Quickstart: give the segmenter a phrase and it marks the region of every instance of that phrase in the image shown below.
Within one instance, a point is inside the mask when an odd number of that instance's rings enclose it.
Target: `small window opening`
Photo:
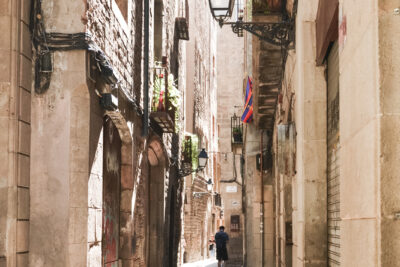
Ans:
[[[126,21],[127,21],[128,15],[128,0],[115,0],[115,1],[119,8],[125,20]]]
[[[154,12],[154,33],[153,37],[154,47],[154,56],[156,61],[161,61],[162,56],[162,52],[163,32],[163,4],[161,0],[157,0],[155,1]]]

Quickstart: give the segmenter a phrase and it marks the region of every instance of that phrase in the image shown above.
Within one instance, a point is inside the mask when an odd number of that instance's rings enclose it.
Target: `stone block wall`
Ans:
[[[2,0],[0,4],[0,27],[4,35],[0,43],[0,57],[2,63],[0,67],[0,123],[1,127],[0,142],[1,146],[0,153],[1,164],[0,171],[0,189],[1,193],[0,208],[0,266],[27,266],[29,254],[30,195],[30,158],[31,150],[30,146],[31,80],[32,56],[29,27],[30,1],[20,0],[22,1]]]
[[[208,243],[209,236],[206,230],[208,221],[207,218],[207,207],[210,195],[206,194],[194,196],[192,192],[206,192],[205,182],[199,178],[195,178],[192,184],[191,178],[190,176],[185,178],[186,187],[185,196],[186,198],[184,208],[184,237],[185,241],[184,250],[184,257],[183,262],[192,262],[201,260],[207,257]]]
[[[231,117],[236,116],[241,117],[244,105],[243,82],[248,77],[245,77],[244,62],[244,41],[231,31],[233,30],[229,27],[224,27],[218,30],[217,62],[218,108],[217,125],[218,123],[218,145],[219,149],[218,162],[220,166],[219,180],[220,184],[219,189],[223,203],[224,222],[225,230],[230,235],[230,241],[228,245],[229,263],[232,266],[241,266],[243,263],[243,237],[245,230],[244,216],[242,210],[242,189],[243,179],[241,171],[241,155],[242,145],[237,145],[232,148],[231,127]],[[231,226],[231,215],[240,216],[239,232],[232,231]],[[229,192],[226,187],[237,188],[236,192]]]
[[[218,149],[217,139],[218,135],[216,115],[217,111],[216,55],[217,53],[216,24],[211,17],[208,2],[198,0],[194,1],[187,1],[189,5],[189,28],[190,40],[186,43],[184,51],[186,58],[186,68],[182,70],[186,77],[184,101],[184,131],[199,135],[199,149],[204,148],[210,153],[206,168],[193,179],[189,176],[185,178],[184,223],[181,246],[181,262],[191,262],[209,257],[208,246],[208,240],[214,233],[212,226],[212,215],[215,211],[211,194],[204,194],[200,196],[193,197],[193,192],[207,192],[205,181],[212,180],[216,184],[216,157],[215,153]]]

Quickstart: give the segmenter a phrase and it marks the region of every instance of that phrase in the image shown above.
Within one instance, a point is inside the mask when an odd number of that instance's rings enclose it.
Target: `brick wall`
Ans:
[[[186,245],[185,246],[185,262],[191,262],[203,259],[206,255],[204,252],[207,246],[207,242],[204,241],[209,238],[207,233],[205,233],[205,229],[207,210],[208,194],[204,194],[199,196],[194,196],[192,192],[204,192],[207,190],[204,182],[200,178],[194,179],[193,185],[191,181],[191,177],[186,177],[187,188],[185,193],[186,195],[186,200],[184,208],[185,209],[184,218],[184,236]]]

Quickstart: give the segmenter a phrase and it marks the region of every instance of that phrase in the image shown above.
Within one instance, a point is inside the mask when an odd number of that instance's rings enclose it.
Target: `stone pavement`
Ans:
[[[212,258],[206,260],[183,264],[182,267],[218,267],[218,263],[216,259]],[[229,260],[224,267],[243,267],[241,266],[243,265],[232,262],[230,264]]]
[[[217,262],[218,263],[216,259],[212,258],[213,259],[208,259],[206,260],[183,264],[182,267],[216,267],[218,266]]]

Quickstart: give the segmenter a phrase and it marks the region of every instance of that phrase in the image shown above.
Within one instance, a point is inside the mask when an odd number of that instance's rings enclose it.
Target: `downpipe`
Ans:
[[[146,137],[148,136],[149,126],[149,10],[150,12],[149,4],[149,0],[144,0],[144,102],[143,125],[143,136]]]
[[[261,240],[260,244],[261,254],[261,266],[264,266],[264,194],[263,175],[263,136],[264,132],[262,129],[261,133],[260,142],[260,172],[261,170],[260,179],[260,187],[261,191],[260,204],[260,234]]]

